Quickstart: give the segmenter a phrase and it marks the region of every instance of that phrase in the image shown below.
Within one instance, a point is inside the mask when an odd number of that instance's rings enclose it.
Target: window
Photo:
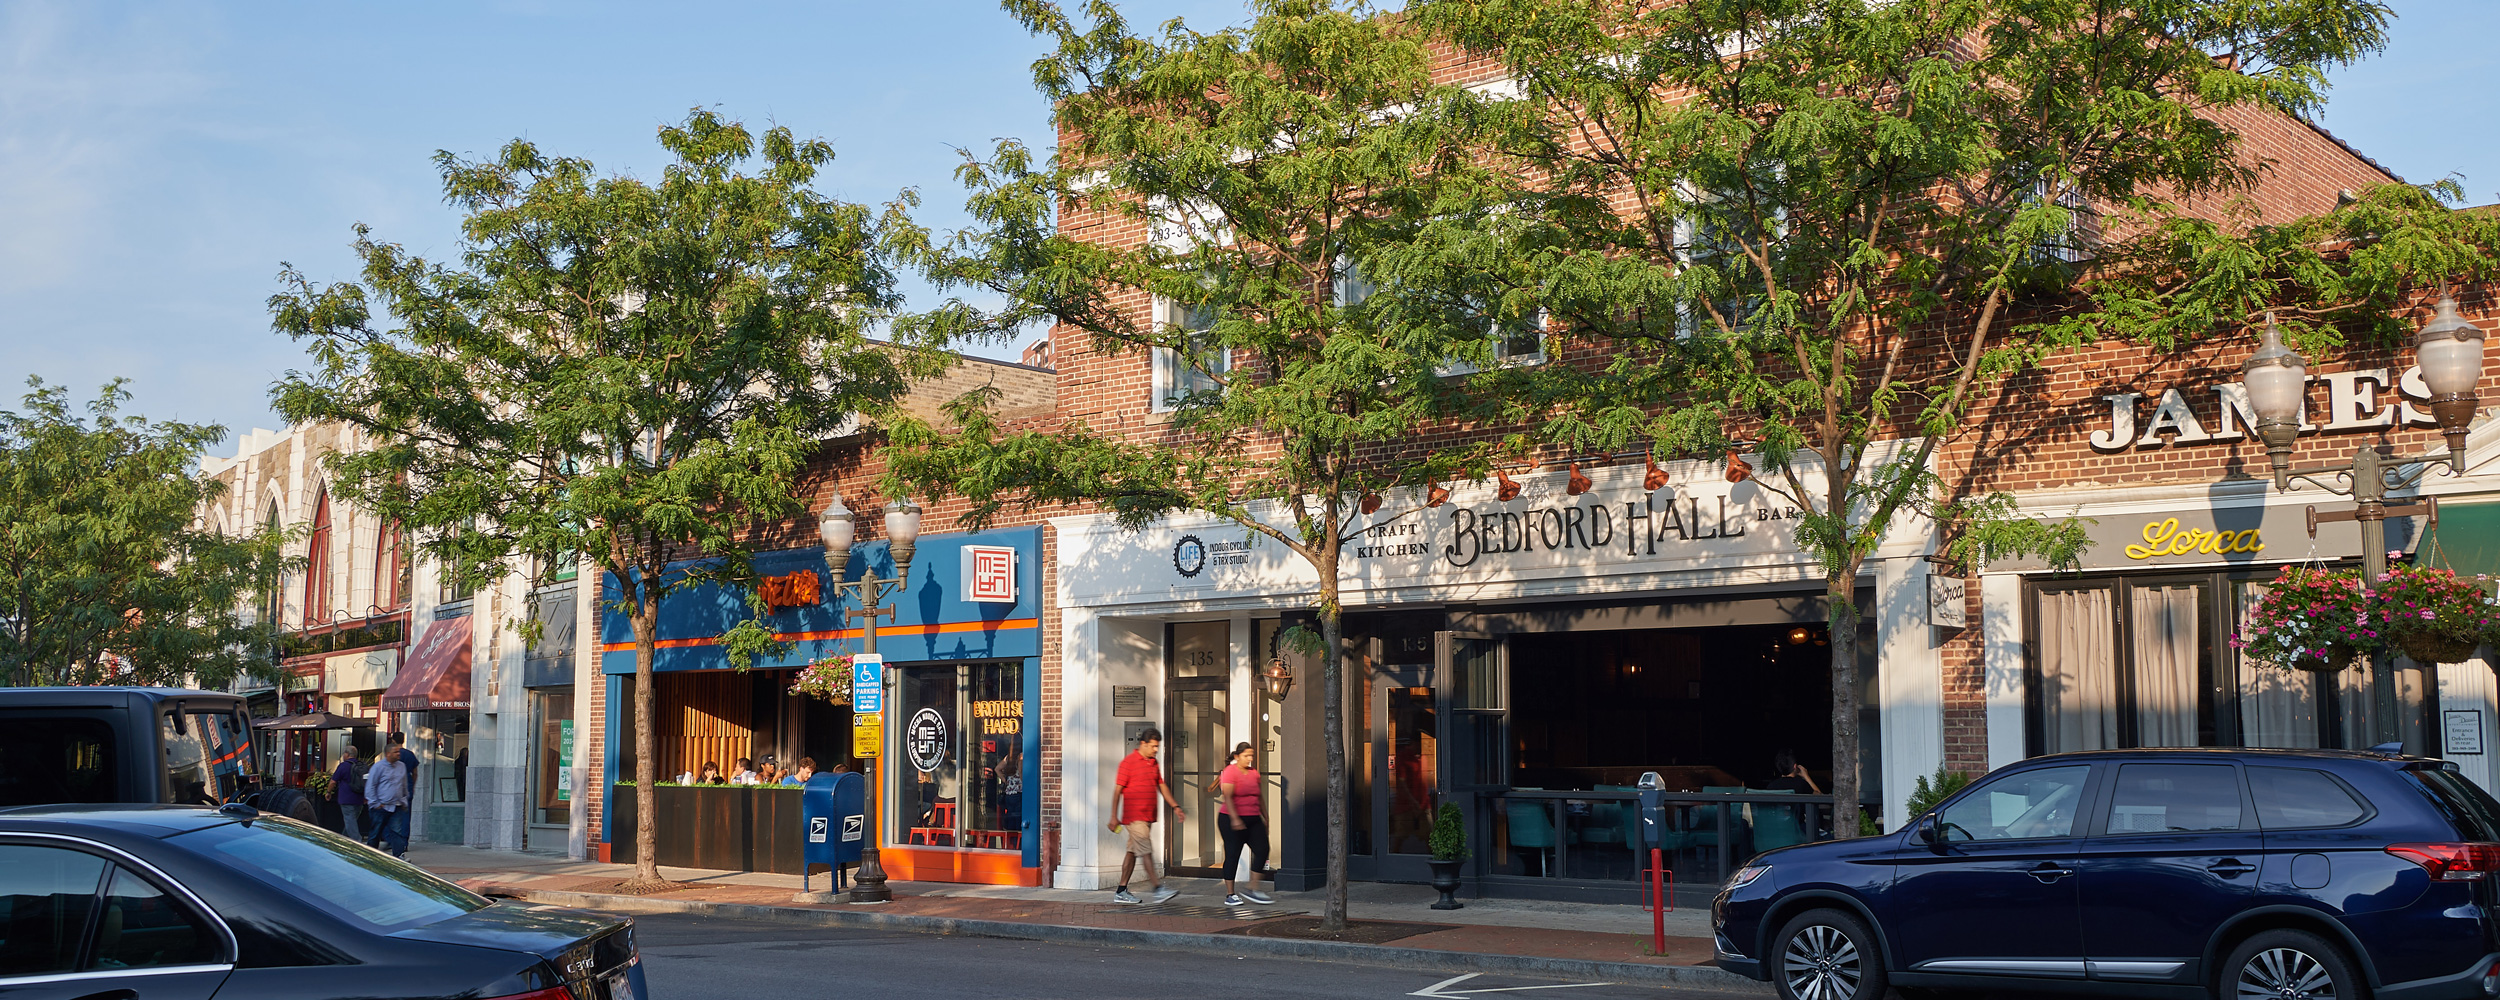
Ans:
[[[116,868],[104,898],[92,955],[86,966],[91,971],[179,967],[218,964],[223,960],[221,943],[202,918],[151,883],[128,870]]]
[[[2500,803],[2480,787],[2449,770],[2410,769],[2403,772],[2422,786],[2435,806],[2452,824],[2460,839],[2481,842],[2500,841]]]
[[[166,765],[166,802],[216,804],[242,796],[253,772],[248,731],[237,714],[221,711],[167,712],[162,717],[162,735]]]
[[[411,569],[408,554],[408,538],[404,527],[396,521],[380,525],[377,530],[374,590],[377,605],[385,609],[398,608],[406,603],[411,591],[409,577]]]
[[[2343,784],[2323,772],[2306,769],[2254,766],[2245,770],[2261,828],[2275,830],[2339,826],[2361,820],[2369,811]]]
[[[2072,836],[2089,766],[2075,765],[2019,772],[1990,781],[1975,791],[1963,795],[1939,814],[1936,830],[1944,840],[1952,842],[1989,841]]]
[[[462,580],[452,567],[447,564],[438,563],[437,569],[439,593],[438,602],[446,605],[467,603],[474,597],[474,588],[469,582]]]
[[[1026,715],[1021,662],[902,667],[892,719],[897,730],[891,768],[896,807],[889,833],[902,846],[1020,850],[1023,844],[1025,759],[1022,753]]]
[[[1214,329],[1219,311],[1211,305],[1179,303],[1159,297],[1156,301],[1157,322],[1169,331],[1179,331],[1190,348],[1186,357],[1179,351],[1160,347],[1153,349],[1153,383],[1150,410],[1165,413],[1177,408],[1191,394],[1221,391],[1218,376],[1230,369],[1230,351],[1214,343]]]
[[[1476,321],[1482,337],[1490,343],[1490,359],[1495,368],[1543,364],[1547,360],[1543,335],[1547,318],[1542,309],[1527,317],[1499,318],[1489,315],[1490,310],[1478,306]],[[1484,370],[1471,360],[1453,359],[1436,367],[1436,373],[1447,376],[1472,374]]]
[[[20,718],[0,716],[0,807],[57,803],[102,803],[119,801],[113,727],[101,718]]]
[[[252,824],[213,827],[185,835],[185,840],[227,866],[311,901],[335,915],[381,933],[427,925],[489,906],[489,901],[451,883],[369,849],[336,833],[291,821],[266,819]]]
[[[1742,217],[1734,195],[1687,185],[1684,191],[1690,207],[1675,225],[1676,259],[1680,271],[1715,271],[1719,287],[1708,296],[1708,310],[1698,303],[1688,306],[1682,325],[1682,335],[1688,337],[1700,331],[1718,332],[1718,322],[1710,314],[1714,309],[1730,329],[1740,330],[1762,303],[1761,294],[1745,290],[1761,288],[1759,273],[1747,255],[1741,237],[1750,222]],[[1784,229],[1785,211],[1773,212],[1772,226]]]
[[[9,978],[65,974],[75,971],[99,887],[109,865],[99,857],[61,848],[0,844],[0,982]]]
[[[2031,262],[2036,264],[2052,262],[2079,263],[2090,258],[2089,244],[2098,232],[2098,216],[2077,186],[2070,183],[2054,201],[2057,207],[2067,210],[2068,218],[2059,233],[2034,244],[2030,254]],[[2053,182],[2047,178],[2043,178],[2036,183],[2024,207],[2028,208],[2046,200]]]
[[[2218,743],[2212,684],[2217,638],[2210,624],[2212,580],[2194,578],[2175,580],[2119,580],[2084,584],[2044,586],[2035,589],[2032,698],[2036,715],[2036,753],[2126,747],[2210,746]]]
[[[2234,767],[2225,764],[2129,764],[2120,766],[2105,830],[2110,834],[2234,831],[2242,828],[2242,802]]]
[[[309,542],[305,582],[304,615],[307,625],[327,623],[331,615],[332,560],[331,555],[332,527],[330,503],[325,488],[318,494]]]

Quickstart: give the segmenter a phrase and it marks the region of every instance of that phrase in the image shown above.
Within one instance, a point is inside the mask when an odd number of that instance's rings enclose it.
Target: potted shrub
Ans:
[[[2249,612],[2244,631],[2233,636],[2232,645],[2254,661],[2286,669],[2333,673],[2351,666],[2359,654],[2381,648],[2388,639],[2382,633],[2385,622],[2374,593],[2362,585],[2357,572],[2295,566],[2285,569]]]
[[[1431,873],[1431,886],[1441,893],[1441,898],[1430,906],[1437,910],[1451,910],[1465,907],[1453,897],[1460,884],[1461,865],[1468,856],[1463,812],[1455,803],[1444,802],[1440,807],[1428,839],[1431,859],[1428,863]]]
[[[2392,643],[2417,663],[2457,663],[2471,658],[2476,649],[2492,639],[2498,610],[2483,590],[2484,580],[2461,578],[2450,570],[2399,564],[2381,575],[2375,589]]]

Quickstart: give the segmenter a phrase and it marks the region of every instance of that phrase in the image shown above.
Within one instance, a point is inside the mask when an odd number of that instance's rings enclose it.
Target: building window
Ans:
[[[396,522],[381,524],[377,532],[374,589],[376,605],[384,609],[395,609],[406,603],[410,593],[410,566],[407,534],[403,526]]]
[[[2035,244],[2031,254],[2031,262],[2036,264],[2054,261],[2071,264],[2083,262],[2091,257],[2090,246],[2099,233],[2099,217],[2078,187],[2070,183],[2054,202],[2058,207],[2068,211],[2069,217],[2060,232]],[[2025,202],[2026,207],[2047,200],[2052,182],[2044,177],[2035,184],[2032,194]]]
[[[325,489],[318,494],[309,542],[305,582],[304,613],[306,625],[328,622],[331,612],[331,555],[332,525],[330,503]]]
[[[1027,722],[1021,661],[901,667],[890,733],[893,811],[888,836],[900,846],[1020,850],[1025,836],[1023,731]]]
[[[2352,669],[2325,676],[2281,669],[2247,660],[2228,644],[2247,612],[2265,592],[2273,571],[2045,582],[2031,586],[2028,682],[2029,752],[2035,754],[2110,748],[2201,746],[2300,747],[2363,747],[2394,740],[2417,752],[2428,748],[2430,704],[2424,693],[2436,689],[2434,670],[2400,660],[2374,669]]]
[[[1684,193],[1691,207],[1675,222],[1675,258],[1680,272],[1711,271],[1717,274],[1721,287],[1707,298],[1707,308],[1700,301],[1687,305],[1679,334],[1688,337],[1703,331],[1717,333],[1722,319],[1729,330],[1741,330],[1762,305],[1760,273],[1748,256],[1741,236],[1751,225],[1738,196],[1730,192],[1706,190],[1688,185]],[[1785,209],[1774,209],[1770,220],[1775,240],[1785,231]]]
[[[1170,348],[1154,347],[1151,412],[1168,412],[1177,408],[1190,394],[1220,391],[1219,376],[1230,369],[1230,351],[1215,343],[1213,333],[1218,311],[1213,305],[1180,303],[1158,297],[1156,301],[1156,322],[1168,331],[1180,333],[1189,349],[1187,354]]]

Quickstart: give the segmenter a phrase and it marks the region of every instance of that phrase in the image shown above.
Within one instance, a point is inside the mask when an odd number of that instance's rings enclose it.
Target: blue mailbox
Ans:
[[[818,773],[804,786],[802,806],[802,841],[804,862],[810,866],[822,864],[834,867],[858,863],[865,840],[864,813],[864,783],[860,774],[853,773]]]

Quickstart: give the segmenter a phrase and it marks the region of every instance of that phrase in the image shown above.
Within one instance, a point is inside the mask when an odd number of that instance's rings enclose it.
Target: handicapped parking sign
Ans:
[[[880,654],[862,653],[852,656],[852,709],[855,714],[876,714],[882,712],[882,658]]]

